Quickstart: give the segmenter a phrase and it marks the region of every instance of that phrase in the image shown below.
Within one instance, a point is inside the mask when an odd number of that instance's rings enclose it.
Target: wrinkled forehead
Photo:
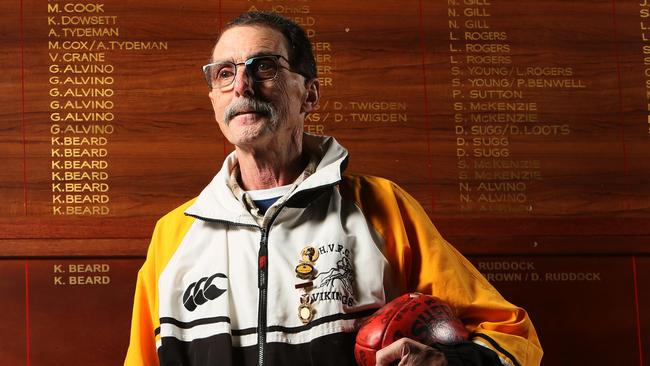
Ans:
[[[289,59],[287,41],[281,32],[275,29],[262,25],[243,25],[230,28],[223,32],[214,47],[212,54],[212,61],[223,61],[242,62],[251,57],[263,54],[279,54]]]

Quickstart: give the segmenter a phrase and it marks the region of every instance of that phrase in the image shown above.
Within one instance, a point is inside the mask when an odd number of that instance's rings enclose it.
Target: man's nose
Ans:
[[[253,81],[249,73],[247,68],[243,65],[239,65],[235,77],[234,84],[233,88],[236,94],[243,96],[251,96],[254,94],[253,85]]]

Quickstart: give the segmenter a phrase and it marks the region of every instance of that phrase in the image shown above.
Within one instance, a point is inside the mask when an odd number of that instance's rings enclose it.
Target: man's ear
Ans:
[[[320,84],[318,79],[314,78],[305,82],[306,91],[306,95],[305,99],[302,104],[301,108],[301,112],[305,113],[309,113],[315,110],[315,109],[318,104],[320,97]]]

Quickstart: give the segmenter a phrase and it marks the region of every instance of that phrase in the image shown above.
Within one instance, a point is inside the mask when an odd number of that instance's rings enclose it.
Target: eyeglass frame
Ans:
[[[304,74],[289,67],[282,65],[279,61],[279,59],[284,59],[287,63],[291,63],[285,56],[277,54],[261,54],[248,58],[242,62],[236,63],[228,61],[223,61],[213,62],[202,66],[202,70],[205,80],[208,84],[209,88],[214,89],[223,89],[229,87],[234,84],[237,74],[238,65],[244,65],[253,82],[262,82],[277,79],[279,72],[279,68],[283,68],[291,72],[301,75],[306,78],[307,78]],[[232,82],[229,84],[214,88],[208,75],[208,68],[215,65],[219,65],[220,64],[227,64],[234,65],[234,74],[232,78]],[[270,78],[260,80],[256,80],[254,71],[250,69],[254,61],[263,58],[274,58],[275,62],[278,67],[274,76]]]

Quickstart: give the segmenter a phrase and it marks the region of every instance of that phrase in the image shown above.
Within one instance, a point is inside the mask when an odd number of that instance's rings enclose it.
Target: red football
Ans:
[[[460,320],[456,318],[447,304],[438,298],[418,293],[407,293],[386,304],[364,322],[357,334],[355,348],[355,357],[359,365],[366,366],[375,366],[375,353],[381,349],[401,338],[407,337],[429,346],[439,343],[448,345],[458,343],[468,339],[468,333]]]

